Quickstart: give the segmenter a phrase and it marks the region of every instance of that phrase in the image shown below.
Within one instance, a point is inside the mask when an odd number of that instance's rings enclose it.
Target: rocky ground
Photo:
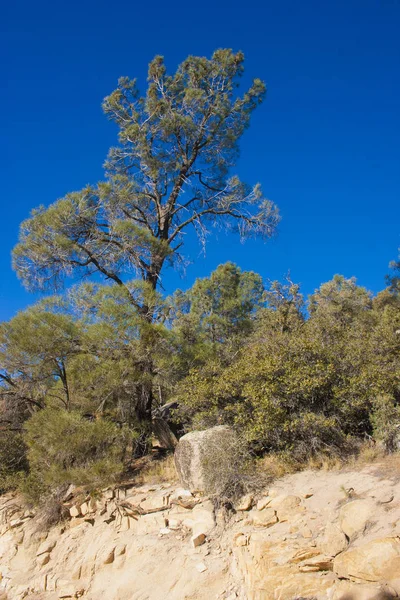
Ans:
[[[359,469],[338,472],[306,471],[280,479],[257,498],[245,497],[230,511],[216,508],[209,499],[191,494],[188,490],[165,484],[140,486],[130,485],[115,490],[107,489],[100,498],[90,499],[71,489],[64,502],[70,516],[66,521],[45,532],[40,529],[37,516],[23,508],[18,498],[9,495],[1,497],[0,582],[4,600],[54,600],[64,598],[120,600],[289,600],[309,598],[321,600],[379,600],[400,596],[400,471],[379,463]]]

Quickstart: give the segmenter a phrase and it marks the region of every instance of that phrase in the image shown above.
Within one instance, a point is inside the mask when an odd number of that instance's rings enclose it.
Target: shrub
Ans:
[[[256,469],[255,460],[249,452],[247,442],[232,430],[229,435],[225,435],[214,438],[210,438],[202,452],[202,464],[205,475],[205,493],[221,503],[235,501],[246,493],[260,491],[266,484],[266,479]]]
[[[313,457],[321,457],[326,453],[330,455],[337,455],[341,453],[346,453],[351,445],[347,440],[339,426],[337,419],[320,414],[309,412],[304,412],[299,415],[286,422],[283,428],[282,435],[283,439],[286,439],[287,449],[291,453],[292,460],[302,462]]]
[[[371,419],[372,420],[374,435],[378,440],[382,441],[387,452],[393,452],[400,449],[400,406],[395,404],[394,398],[389,395],[381,395],[376,400],[374,404],[374,408]]]
[[[101,419],[89,421],[76,412],[70,412],[48,408],[36,413],[25,425],[26,432],[25,439],[28,449],[30,472],[24,484],[25,493],[36,502],[45,494],[53,493],[62,486],[72,483],[89,488],[94,488],[108,484],[117,479],[123,471],[125,457],[128,447],[132,445],[132,432],[124,428],[118,428],[114,423]]]

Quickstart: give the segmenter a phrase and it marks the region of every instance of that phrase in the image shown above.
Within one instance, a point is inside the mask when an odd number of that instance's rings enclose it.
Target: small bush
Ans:
[[[381,445],[372,440],[373,441],[367,441],[362,443],[359,448],[358,453],[355,457],[354,464],[355,462],[355,466],[362,466],[366,464],[370,464],[384,459],[386,455],[384,450]]]
[[[258,491],[264,487],[267,481],[256,468],[255,460],[249,451],[247,442],[232,430],[230,435],[219,436],[208,441],[202,462],[205,473],[205,493],[220,502],[233,502],[245,494]]]
[[[94,488],[108,484],[116,480],[124,470],[124,460],[128,447],[132,447],[132,432],[105,420],[88,421],[78,413],[52,409],[45,409],[36,413],[26,424],[25,440],[28,448],[28,456],[30,472],[22,487],[26,495],[36,502],[43,496],[56,493],[56,490],[71,483],[89,488]]]

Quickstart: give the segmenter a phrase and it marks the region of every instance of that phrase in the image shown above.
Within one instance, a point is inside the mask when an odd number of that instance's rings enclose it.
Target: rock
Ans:
[[[197,571],[199,571],[201,573],[205,572],[207,569],[206,565],[203,563],[198,563],[196,566]]]
[[[117,505],[115,500],[113,499],[114,500],[110,500],[107,502],[106,509],[107,515],[112,516],[117,510]],[[128,502],[129,504],[129,499]]]
[[[109,489],[103,490],[103,497],[107,500],[111,500],[114,498],[115,494],[113,489],[107,488]]]
[[[35,590],[35,592],[42,592],[46,591],[47,583],[47,578],[45,574],[43,577],[43,574],[40,574],[35,577],[29,581],[29,586],[30,588]],[[25,593],[22,597],[23,598],[27,597]]]
[[[270,500],[268,504],[269,507],[277,508],[287,497],[287,495],[283,494],[278,494],[276,490],[270,490],[268,496]]]
[[[140,501],[140,508],[145,512],[149,512],[153,511],[164,510],[168,508],[169,504],[169,500],[168,496],[157,494],[152,493],[147,495],[147,497]]]
[[[312,599],[325,600],[329,597],[326,592],[333,586],[333,574],[329,572],[301,572],[298,562],[290,562],[292,551],[288,553],[289,547],[278,539],[271,539],[263,529],[252,534],[249,544],[245,547],[235,547],[234,552],[235,559],[240,576],[244,579],[246,587],[246,593],[243,597],[249,600],[277,600]],[[310,551],[305,549],[299,559],[310,556]],[[311,558],[315,550],[311,549]]]
[[[21,530],[17,532],[14,537],[15,541],[16,544],[18,545],[22,544],[24,540],[25,534],[24,530]]]
[[[89,511],[89,506],[87,502],[84,502],[80,507],[80,512],[84,517]],[[76,516],[78,516],[77,514]]]
[[[79,517],[81,514],[80,509],[79,507],[74,505],[69,510],[70,516],[74,518],[75,517]]]
[[[320,554],[319,550],[315,548],[307,548],[299,551],[295,553],[295,555],[291,558],[289,562],[295,564],[314,558],[318,555]]]
[[[281,510],[288,510],[293,509],[297,507],[301,504],[301,499],[299,496],[293,495],[287,495],[289,496],[285,496],[281,501],[280,499],[278,507]],[[272,502],[272,506],[276,505],[276,499],[274,500],[273,498]]]
[[[51,555],[49,551],[48,553],[42,554],[38,557],[37,562],[38,565],[40,566],[44,566],[49,563]]]
[[[19,527],[23,525],[25,523],[25,519],[21,518],[15,518],[17,519],[12,519],[10,522],[10,527],[13,528]]]
[[[234,542],[237,547],[245,546],[248,545],[248,538],[245,534],[241,533],[238,533],[234,538]]]
[[[272,526],[278,522],[278,518],[277,518],[275,510],[270,508],[266,508],[260,511],[252,511],[251,516],[252,522],[254,526],[261,527],[268,527]]]
[[[310,528],[306,526],[300,528],[299,531],[303,538],[308,539],[312,539],[313,535],[313,534]]]
[[[388,537],[386,538],[376,539],[354,548],[340,554],[334,559],[333,568],[338,577],[363,582],[395,582],[399,578],[400,570],[400,537]]]
[[[71,579],[75,581],[80,579],[82,575],[82,565],[78,564],[76,564],[74,568],[72,570],[70,575]]]
[[[56,545],[56,540],[45,540],[45,541],[41,543],[36,553],[37,556],[39,556],[46,553],[50,553],[54,548]]]
[[[215,527],[214,508],[210,501],[207,501],[200,505],[196,506],[190,514],[191,515],[182,521],[183,525],[191,529],[192,529],[192,542],[195,547],[204,543],[208,533]]]
[[[167,526],[167,518],[160,512],[158,513],[144,515],[136,521],[134,527],[137,534],[141,535],[158,533],[160,529]],[[130,516],[125,518],[130,519]]]
[[[76,487],[74,484],[70,484],[64,495],[62,499],[63,502],[67,502],[71,500],[73,498]]]
[[[165,535],[169,535],[171,533],[171,529],[168,528],[168,527],[164,527],[160,529],[159,534],[159,535],[163,536]]]
[[[115,556],[115,548],[114,548],[108,552],[105,557],[103,561],[103,564],[110,564],[114,562]]]
[[[250,494],[245,494],[247,495],[243,496],[235,506],[236,511],[247,511],[251,509],[253,502],[253,496]]]
[[[191,539],[193,547],[197,547],[200,546],[205,543],[206,537],[206,535],[205,534],[200,532],[201,533],[194,534]]]
[[[191,498],[184,498],[184,497],[177,500],[174,500],[172,503],[187,510],[191,510],[201,501],[193,497]]]
[[[75,584],[67,580],[63,579],[57,579],[56,586],[57,591],[59,599],[60,598],[66,598],[75,597],[76,594],[78,590],[77,589]]]
[[[116,521],[116,522],[118,533],[125,532],[131,529],[131,521],[132,517],[128,516],[124,516],[120,518],[122,519]],[[134,523],[133,528],[137,527],[136,526],[136,520],[134,520]]]
[[[169,500],[170,504],[173,501],[184,499],[188,499],[193,498],[193,497],[192,493],[188,490],[183,488],[178,488],[171,494],[169,494]]]
[[[84,523],[85,523],[85,519],[83,518],[73,518],[70,522],[69,527],[71,528],[69,529],[75,528]]]
[[[283,498],[278,502],[277,500],[272,500],[269,506],[272,507],[276,507],[276,510],[278,518],[280,522],[291,520],[295,516],[306,511],[305,507],[301,506],[301,497],[290,495]]]
[[[348,545],[348,541],[344,533],[340,530],[338,526],[332,523],[328,523],[325,528],[324,535],[321,545],[320,545],[323,552],[328,556],[334,557],[338,554],[346,549]]]
[[[328,571],[332,571],[333,567],[332,562],[332,558],[319,555],[312,558],[306,560],[302,562],[299,566],[300,572],[309,572]]]
[[[97,571],[105,565],[113,564],[115,559],[116,547],[113,541],[100,549],[95,557],[95,570]]]
[[[36,521],[27,519],[21,527],[10,529],[9,520],[27,517],[24,506],[17,496],[11,497],[9,514],[5,518],[0,501],[0,590],[6,590],[10,600],[79,598],[83,589],[90,599],[127,600],[134,598],[165,598],[176,600],[186,597],[201,600],[222,600],[237,592],[236,597],[248,600],[378,600],[400,596],[400,536],[400,483],[395,479],[380,481],[373,467],[370,475],[346,471],[338,473],[301,473],[278,481],[276,489],[261,498],[260,511],[249,498],[242,498],[237,504],[238,512],[230,512],[201,495],[194,496],[185,488],[175,488],[172,484],[136,485],[123,501],[97,499],[100,508],[94,512],[88,499],[89,513],[50,528],[48,533],[37,529]],[[347,530],[346,519],[356,521],[359,506],[366,507],[371,515],[353,537],[351,546],[339,523]],[[344,504],[340,486],[355,487],[360,497]],[[140,504],[163,508],[141,516]],[[67,506],[82,506],[84,489]],[[107,518],[114,516],[114,521],[107,525],[99,509],[107,505]],[[312,500],[304,500],[305,491],[313,491]],[[380,505],[383,499],[390,500],[392,494],[396,498],[386,505]],[[204,565],[198,573],[196,563]],[[92,518],[93,527],[84,521]],[[190,503],[186,509],[181,501]]]
[[[256,508],[260,511],[267,507],[267,506],[271,501],[272,500],[271,497],[267,496],[266,496],[262,498],[257,502]]]
[[[173,530],[177,530],[181,528],[182,522],[182,520],[175,518],[168,518],[168,527]]]
[[[355,584],[344,580],[336,583],[333,593],[332,600],[389,600],[394,596],[389,593],[379,585],[375,584]]]
[[[194,507],[191,513],[191,517],[198,523],[204,524],[208,531],[212,529],[215,525],[214,507],[211,501],[206,501]]]
[[[370,500],[355,500],[346,504],[340,509],[339,520],[340,528],[346,535],[350,539],[356,535],[356,534],[364,531],[367,523],[373,514],[375,506]]]
[[[124,555],[126,552],[126,544],[121,544],[123,543],[119,544],[118,544],[115,549],[115,555],[118,556]]]
[[[211,480],[215,480],[222,461],[229,465],[231,453],[237,444],[235,434],[231,428],[224,426],[218,426],[213,428],[202,431],[194,431],[185,435],[180,439],[175,451],[175,463],[178,475],[182,484],[192,492],[203,492],[207,491]]]

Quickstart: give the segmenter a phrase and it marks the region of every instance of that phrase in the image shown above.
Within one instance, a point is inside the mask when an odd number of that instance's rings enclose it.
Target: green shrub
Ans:
[[[28,449],[30,473],[23,486],[25,492],[33,501],[38,501],[41,496],[51,494],[58,488],[71,483],[89,488],[95,488],[115,481],[121,474],[124,468],[124,460],[128,447],[132,445],[133,432],[125,428],[118,428],[114,423],[101,419],[90,421],[82,417],[79,413],[47,408],[36,413],[25,425],[25,439]]]
[[[394,398],[389,395],[381,395],[375,400],[373,413],[371,418],[373,426],[374,435],[378,440],[382,441],[387,452],[393,452],[400,449],[400,406],[395,404]]]

